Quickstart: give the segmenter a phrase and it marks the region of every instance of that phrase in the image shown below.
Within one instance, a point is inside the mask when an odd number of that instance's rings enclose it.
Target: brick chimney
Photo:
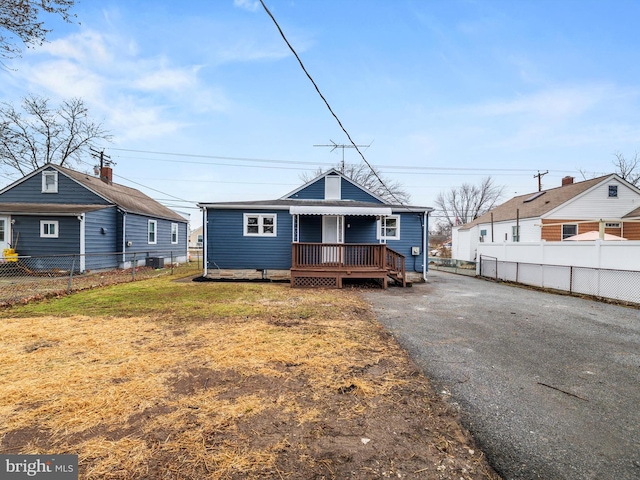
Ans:
[[[573,184],[574,179],[575,178],[570,176],[566,176],[562,178],[562,186],[569,185]]]
[[[102,167],[100,170],[100,178],[103,182],[108,184],[111,185],[112,183],[112,175],[113,177],[112,168],[110,167]]]

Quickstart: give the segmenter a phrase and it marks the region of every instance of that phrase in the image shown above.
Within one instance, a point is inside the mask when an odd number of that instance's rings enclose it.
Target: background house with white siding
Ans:
[[[337,171],[332,169],[277,200],[234,202],[200,203],[203,212],[205,276],[213,278],[261,278],[270,279],[291,278],[293,286],[341,286],[343,278],[376,278],[384,280],[389,277],[404,283],[425,278],[427,269],[428,215],[432,208],[390,204]],[[401,264],[404,270],[399,274]]]
[[[111,167],[104,167],[98,177],[53,164],[47,164],[13,183],[0,191],[0,252],[11,248],[20,256],[61,255],[68,254],[80,255],[78,267],[80,271],[95,269],[129,266],[134,254],[144,262],[144,257],[172,258],[176,262],[187,261],[188,221],[181,215],[162,205],[136,189],[113,183]]]
[[[507,255],[501,252],[509,251],[509,261],[530,262],[541,262],[539,255],[530,253],[541,251],[534,246],[546,242],[565,242],[569,237],[587,232],[594,231],[615,235],[630,240],[640,240],[640,190],[617,175],[613,174],[575,183],[572,177],[565,177],[559,187],[515,197],[468,224],[452,228],[452,257],[459,260],[474,261],[481,255]],[[569,263],[579,261],[577,256],[568,252],[568,244],[564,256]],[[587,253],[587,249],[574,244],[574,250]]]

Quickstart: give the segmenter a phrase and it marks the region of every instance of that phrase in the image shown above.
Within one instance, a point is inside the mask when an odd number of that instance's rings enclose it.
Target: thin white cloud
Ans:
[[[165,56],[144,57],[139,51],[136,42],[132,39],[86,30],[46,44],[42,49],[29,55],[29,60],[16,74],[22,78],[26,87],[26,92],[33,91],[49,97],[56,101],[72,97],[82,97],[96,118],[103,117],[105,125],[118,140],[133,140],[165,136],[185,128],[191,120],[191,115],[224,110],[229,107],[229,101],[221,90],[203,84],[199,76],[202,67],[195,65],[175,65]]]
[[[253,0],[234,0],[234,6],[248,11],[253,12],[257,11],[260,7],[260,5],[259,1]]]

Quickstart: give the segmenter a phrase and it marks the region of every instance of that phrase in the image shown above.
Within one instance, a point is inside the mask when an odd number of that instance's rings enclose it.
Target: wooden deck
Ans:
[[[382,279],[383,288],[387,288],[389,277],[405,287],[406,281],[405,256],[389,248],[384,244],[337,244],[315,243],[292,243],[291,286],[296,287],[327,287],[342,288],[342,283],[344,278],[365,279]]]

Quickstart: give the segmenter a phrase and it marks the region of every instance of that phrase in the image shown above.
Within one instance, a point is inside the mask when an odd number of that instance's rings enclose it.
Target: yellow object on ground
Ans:
[[[9,248],[7,249],[3,249],[3,256],[5,261],[8,262],[17,262],[18,258],[18,255],[13,248]]]

